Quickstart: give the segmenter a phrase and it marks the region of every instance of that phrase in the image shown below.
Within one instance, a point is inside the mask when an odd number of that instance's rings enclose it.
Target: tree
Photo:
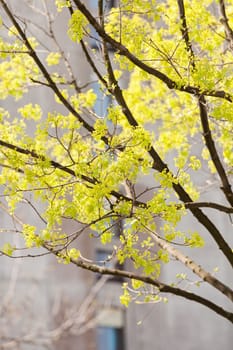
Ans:
[[[46,25],[31,22],[29,18],[23,18],[4,0],[0,0],[2,15],[2,27],[0,77],[1,98],[6,100],[6,106],[12,105],[12,97],[17,108],[13,114],[6,108],[1,108],[0,144],[1,148],[1,183],[6,203],[1,207],[17,220],[17,208],[22,202],[27,204],[44,227],[40,230],[30,219],[14,230],[23,237],[28,253],[24,253],[8,239],[0,253],[9,257],[30,256],[30,248],[37,247],[57,256],[58,261],[102,274],[119,276],[125,279],[121,301],[126,306],[135,298],[149,303],[164,299],[164,295],[173,294],[201,304],[233,323],[233,313],[202,295],[202,284],[208,284],[232,301],[233,295],[231,288],[193,259],[194,250],[199,249],[206,256],[205,239],[214,241],[213,256],[220,251],[227,264],[233,267],[233,256],[230,239],[218,223],[219,214],[231,224],[233,197],[230,181],[232,173],[232,53],[233,33],[229,15],[233,9],[232,1],[226,6],[224,0],[199,2],[194,0],[186,7],[183,0],[161,2],[121,0],[109,11],[108,1],[98,0],[98,13],[94,15],[84,2],[56,0],[56,10],[42,1],[35,10],[46,19]],[[81,86],[72,52],[65,51],[54,27],[54,16],[56,12],[67,21],[70,44],[81,47],[86,62],[93,72],[102,97],[110,101],[105,117],[95,109],[97,97],[92,81]],[[100,240],[103,245],[114,240],[112,255],[106,259],[112,262],[113,268],[88,262],[79,248],[79,236],[88,234],[91,241]],[[173,264],[174,258],[196,275],[195,287],[189,290],[182,285],[191,278],[184,271],[171,282],[165,283],[160,269]],[[43,111],[43,103],[30,101],[30,90],[36,87],[53,92],[57,110]],[[79,228],[75,233],[66,233],[61,229],[63,220],[78,222]],[[198,230],[191,226],[181,230],[179,225],[188,217],[196,219]],[[218,192],[214,198],[205,191],[209,183]],[[127,87],[122,88],[122,81],[127,74]],[[37,37],[32,36],[33,28],[36,28]],[[95,47],[89,45],[94,39]]]

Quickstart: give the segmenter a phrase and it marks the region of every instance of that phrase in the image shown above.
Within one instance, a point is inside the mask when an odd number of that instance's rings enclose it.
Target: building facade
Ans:
[[[126,309],[119,302],[122,280],[98,275],[80,269],[75,266],[58,264],[55,258],[41,251],[42,256],[38,258],[11,259],[0,256],[0,291],[1,301],[0,310],[1,314],[0,327],[0,349],[7,349],[40,350],[47,348],[53,350],[149,350],[179,349],[194,350],[198,349],[231,350],[233,341],[233,334],[230,324],[205,308],[175,296],[169,297],[168,304],[161,303],[147,304],[132,304]],[[80,85],[90,84],[97,95],[95,113],[104,117],[111,100],[97,83],[96,78],[87,63],[80,47],[68,40],[63,14],[56,14],[52,28],[64,51],[69,52],[71,65],[76,79]],[[39,27],[45,25],[43,12],[45,2],[50,12],[54,5],[52,1],[24,1],[10,0],[9,4],[16,14],[30,20],[32,33],[38,35],[38,30],[42,41],[49,45],[50,43]],[[87,233],[78,239],[78,245],[92,261],[96,261],[100,266],[107,265],[107,257],[112,254],[113,243],[103,246],[94,240],[91,244]],[[44,106],[44,113],[52,111],[56,108],[52,92],[41,87],[28,92],[25,102],[36,102]],[[208,261],[196,252],[191,252],[192,258],[198,257],[206,268],[210,270],[217,264],[220,269],[223,280],[227,281],[230,270],[221,257],[216,262],[216,255],[212,255],[213,244],[207,239]],[[174,262],[172,266],[161,271],[164,281],[170,281],[181,269],[178,263]],[[10,227],[13,220],[1,207],[1,227]],[[230,237],[230,224],[224,221],[220,215],[213,218]],[[97,34],[94,30],[91,34],[90,45],[96,49],[96,58],[100,48]],[[64,221],[61,228],[66,232],[72,232],[78,229],[74,222]],[[9,99],[1,102],[3,106],[10,107],[12,113],[16,112],[20,102],[13,102]],[[33,215],[22,205],[17,212],[22,221]],[[93,13],[97,12],[98,0],[89,0],[89,7]],[[151,185],[153,180],[148,176],[147,182],[139,185],[141,190]],[[224,305],[226,301],[216,292],[214,298]],[[195,220],[191,224],[190,219],[182,228],[193,226],[199,227]],[[106,1],[106,12],[114,5],[114,1]],[[127,84],[128,77],[126,73],[122,80],[122,85]],[[212,296],[210,289],[205,287],[205,296]],[[200,186],[205,180],[205,171],[200,179]],[[213,198],[220,194],[211,188]],[[21,244],[20,239],[12,237],[13,242],[17,239],[17,246]],[[38,220],[37,227],[42,227],[43,223]],[[99,60],[100,71],[103,63]],[[1,244],[5,243],[3,238]]]

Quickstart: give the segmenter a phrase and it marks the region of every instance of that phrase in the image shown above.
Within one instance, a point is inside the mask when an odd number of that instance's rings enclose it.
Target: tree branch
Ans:
[[[75,4],[93,26],[101,37],[112,45],[116,49],[141,68],[165,82],[170,88],[174,88],[174,82],[162,73],[146,65],[134,56],[122,45],[107,35],[103,29],[83,4],[78,0],[74,0]],[[40,60],[31,46],[25,34],[17,22],[4,0],[0,0],[5,10],[12,22],[15,26],[30,52],[32,57],[40,69],[45,78],[48,82],[55,93],[61,101],[68,109],[75,116],[81,121],[86,129],[91,133],[94,131],[93,127],[84,121],[81,117],[63,96],[54,82],[51,78],[48,72]],[[217,244],[233,267],[233,254],[231,249],[217,228],[207,216],[198,208],[190,208],[190,210],[197,219],[210,233]],[[170,172],[169,168],[162,160],[152,146],[149,152],[154,161],[152,168],[160,172],[165,171]],[[186,203],[187,202],[192,202],[192,199],[179,183],[173,183],[173,187],[182,202]],[[51,164],[56,167],[66,171],[73,175],[73,170],[66,167],[66,169],[58,163],[52,161]],[[128,120],[132,123],[133,127],[138,125],[135,119],[131,119],[131,112],[129,115],[127,106],[125,106],[128,116]],[[191,92],[197,95],[200,94],[200,90],[195,88],[195,92]],[[104,142],[108,143],[108,138],[103,137]],[[185,89],[190,88],[185,86]],[[204,95],[205,92],[201,91]],[[213,95],[217,97],[217,94]]]
[[[205,281],[215,288],[217,289],[228,298],[232,301],[233,301],[233,290],[230,288],[206,271],[199,265],[193,260],[186,256],[176,249],[169,243],[166,241],[162,239],[154,232],[145,227],[155,241],[159,246],[165,250],[170,254],[177,260],[181,262],[186,266],[194,273],[198,276],[204,281]]]
[[[55,161],[48,158],[43,155],[38,155],[35,151],[26,149],[23,148],[13,144],[11,144],[0,139],[0,146],[2,146],[11,150],[18,152],[18,153],[30,156],[35,159],[43,161],[49,161],[50,165],[56,169],[58,169],[72,176],[77,177],[74,170]],[[134,205],[139,206],[146,206],[146,204],[142,202],[138,201],[132,201],[132,199],[119,192],[115,191],[111,191],[110,194],[119,200],[124,200],[128,202],[133,202]],[[95,185],[98,181],[89,177],[85,175],[80,174],[79,177],[83,180],[90,184]],[[22,169],[14,169],[17,171],[23,174],[24,173]],[[9,168],[9,166],[4,165],[4,166]]]
[[[181,21],[181,30],[182,36],[184,40],[186,45],[187,51],[190,55],[190,62],[193,69],[195,69],[195,60],[194,62],[195,56],[192,47],[191,42],[189,37],[189,33],[187,25],[185,12],[184,1],[182,0],[177,0],[178,4],[180,17]]]
[[[181,209],[183,206],[188,209],[193,208],[210,208],[218,210],[225,213],[229,214],[233,213],[233,208],[222,205],[217,203],[211,202],[189,202],[182,204],[178,204],[176,205],[177,209]],[[112,190],[111,194],[118,200],[124,199],[125,201],[133,203],[134,206],[138,207],[147,208],[147,203],[142,201],[136,200],[124,195],[121,193]],[[14,150],[20,152],[18,153],[26,154],[30,154],[27,152],[32,152],[13,145],[5,142],[1,140],[0,141],[0,145]],[[3,164],[0,163],[0,167],[5,167],[18,172],[24,175],[24,171],[21,169],[15,169],[9,165]],[[66,167],[59,164],[59,169],[64,171],[67,172],[67,171]],[[75,176],[74,172],[70,173],[71,169],[68,168],[68,173]],[[33,156],[34,152],[29,155]],[[41,156],[37,155],[40,160]]]
[[[220,21],[223,25],[224,26],[227,39],[230,43],[230,46],[232,50],[233,48],[233,31],[229,24],[229,20],[227,16],[225,8],[225,4],[224,0],[219,0],[220,10],[220,14],[221,12],[222,18],[221,17]]]
[[[231,184],[230,184],[224,168],[219,157],[212,135],[209,125],[208,119],[208,115],[206,106],[206,102],[205,97],[201,95],[198,100],[199,109],[200,111],[200,115],[202,126],[204,139],[212,160],[219,175],[222,185],[221,189],[222,189],[229,203],[233,206],[233,193],[231,189]]]
[[[192,213],[203,226],[208,230],[219,247],[223,252],[232,266],[233,266],[233,254],[231,249],[219,231],[209,218],[198,208],[196,207],[189,206],[189,208]],[[135,127],[139,126],[131,112],[124,99],[122,92],[114,75],[111,65],[111,63],[105,53],[105,56],[109,78],[110,78],[110,82],[114,87],[113,93],[117,101],[122,108],[122,110],[131,126]],[[154,161],[152,168],[160,172],[167,171],[165,172],[170,173],[168,166],[164,163],[155,149],[151,146],[149,153]],[[191,198],[181,185],[174,182],[173,187],[176,192],[179,196],[180,200],[185,203],[187,202],[191,203],[192,199]],[[104,42],[106,37],[103,37]]]
[[[192,202],[190,203],[186,203],[184,204],[185,208],[189,209],[190,208],[199,208],[203,207],[206,208],[210,208],[218,210],[229,214],[233,213],[233,208],[231,207],[227,207],[223,205],[217,203],[207,202]]]
[[[217,97],[225,99],[232,103],[232,96],[224,91],[220,90],[206,90],[204,91],[197,87],[192,86],[188,85],[181,85],[181,86],[171,79],[166,75],[160,71],[146,64],[135,56],[123,45],[119,42],[114,39],[104,31],[104,30],[92,14],[88,10],[82,2],[78,0],[74,0],[74,2],[79,10],[80,10],[101,37],[113,47],[119,55],[122,55],[126,57],[133,63],[140,68],[151,75],[154,76],[166,84],[169,89],[175,89],[181,91],[198,96],[202,93],[203,95]]]
[[[80,260],[82,259],[76,260],[71,258],[70,261],[78,267],[97,273],[104,275],[108,275],[117,276],[125,278],[132,280],[133,279],[138,280],[151,285],[155,286],[159,292],[164,293],[168,293],[182,297],[188,300],[194,301],[210,309],[221,316],[233,323],[233,313],[229,312],[211,301],[200,296],[194,293],[189,292],[185,290],[171,286],[161,282],[158,280],[153,278],[128,271],[125,271],[117,269],[112,269],[104,267],[101,267],[97,265]],[[52,247],[44,242],[43,246],[46,250],[48,252],[60,257],[61,249],[57,250],[56,248]],[[19,218],[14,215],[14,218],[20,225],[24,225]],[[190,265],[190,269],[192,266],[192,260],[186,263]]]
[[[94,128],[82,118],[80,114],[76,111],[66,98],[64,97],[49,73],[38,56],[28,40],[27,37],[19,24],[4,0],[0,0],[0,2],[11,21],[17,30],[20,36],[28,50],[30,55],[40,70],[44,77],[48,83],[47,85],[52,89],[55,94],[65,107],[78,119],[89,132],[93,132]]]
[[[71,258],[71,262],[78,267],[97,273],[104,275],[108,275],[117,276],[128,279],[132,280],[133,279],[141,281],[154,286],[162,293],[168,293],[185,298],[186,299],[194,301],[210,309],[216,313],[227,319],[233,324],[233,313],[230,312],[217,305],[209,300],[202,297],[194,293],[189,292],[185,290],[171,286],[161,282],[156,279],[150,277],[137,274],[129,271],[125,271],[117,269],[112,269],[104,267],[101,267],[97,265],[88,263],[80,260],[75,260]],[[52,250],[52,248],[45,245],[44,248],[51,251],[53,254],[58,255],[58,252]]]
[[[148,72],[148,67],[143,62],[135,58],[124,46],[113,39],[106,33],[102,27],[91,14],[83,4],[78,0],[73,0],[78,8],[84,15],[102,38],[104,42],[108,42],[113,45],[113,47],[123,54],[134,63],[144,70]],[[190,207],[190,210],[200,223],[208,230],[215,241],[232,266],[233,266],[233,254],[231,249],[217,228],[207,216],[198,208]],[[109,72],[112,76],[112,80],[115,85],[114,91],[114,95],[122,109],[128,121],[132,126],[137,127],[138,125],[137,121],[136,121],[124,100],[123,96],[117,82],[111,72]],[[160,172],[164,172],[170,173],[168,166],[163,161],[158,154],[155,149],[151,146],[149,153],[154,161],[152,168]],[[189,203],[193,202],[191,198],[181,185],[174,182],[173,187],[175,191],[178,195],[181,201],[185,203]],[[156,71],[154,75],[152,72],[150,73],[166,83],[170,88],[174,88],[174,83],[167,77],[163,73]],[[200,95],[200,90],[195,88],[195,95]],[[153,70],[153,68],[149,67],[149,70]],[[206,92],[202,92],[203,96]],[[136,64],[134,61],[136,60]]]

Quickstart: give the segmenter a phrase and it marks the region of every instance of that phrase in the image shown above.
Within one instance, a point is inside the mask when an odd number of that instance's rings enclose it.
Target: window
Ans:
[[[124,341],[123,330],[122,328],[106,327],[101,326],[97,328],[97,350],[124,350]]]
[[[97,320],[98,326],[96,329],[96,338],[97,350],[124,350],[125,346],[124,345],[124,333],[125,311],[123,308],[116,304],[116,300],[119,302],[118,296],[112,304],[102,305],[99,311]],[[114,284],[111,284],[111,288],[112,293],[116,293],[115,292]],[[109,285],[105,286],[109,288]]]
[[[96,318],[97,323],[96,332],[96,350],[124,350],[124,333],[125,315],[125,311],[119,303],[119,298],[118,296],[121,289],[122,278],[117,276],[113,276],[108,279],[104,287],[104,288],[98,296],[98,308]],[[122,268],[122,265],[117,264],[111,259],[112,253],[111,248],[101,248],[96,248],[96,258],[98,266],[105,266],[109,268],[113,268],[115,267],[118,269]],[[101,275],[97,275],[97,279],[101,277]]]

